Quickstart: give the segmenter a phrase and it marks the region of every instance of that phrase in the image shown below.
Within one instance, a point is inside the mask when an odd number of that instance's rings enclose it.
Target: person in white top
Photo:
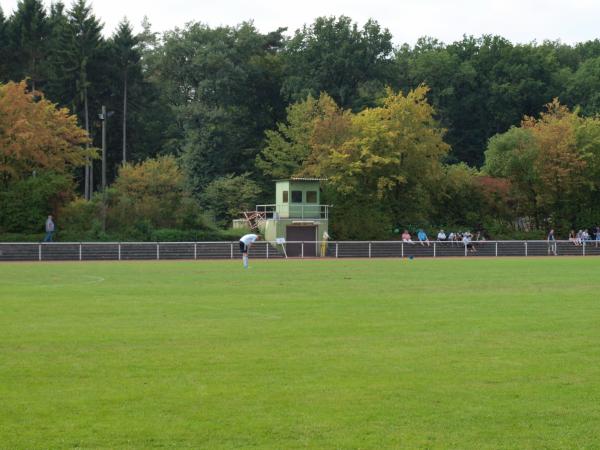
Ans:
[[[330,238],[330,235],[326,232],[328,231],[324,231],[322,238],[321,245],[321,257],[325,257],[326,255],[327,247],[327,243]]]
[[[247,234],[242,236],[239,241],[240,251],[242,254],[243,260],[243,264],[244,268],[248,268],[248,251],[254,242],[260,239],[259,235],[253,234]]]
[[[440,241],[445,241],[446,239],[446,235],[443,229],[438,233],[437,238],[437,240]]]

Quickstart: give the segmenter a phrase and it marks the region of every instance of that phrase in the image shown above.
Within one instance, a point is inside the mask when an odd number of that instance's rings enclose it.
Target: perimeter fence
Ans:
[[[251,246],[250,258],[271,259],[279,259],[288,257],[305,258],[324,256],[332,258],[353,258],[468,257],[517,257],[540,256],[600,256],[600,241],[586,241],[578,244],[568,241],[479,241],[466,245],[461,242],[449,242],[433,241],[428,243],[393,241],[370,241],[288,242],[282,244],[260,241]],[[115,261],[138,260],[203,260],[234,259],[242,257],[237,242],[61,242],[59,243],[0,243],[0,261],[93,261],[110,260]]]

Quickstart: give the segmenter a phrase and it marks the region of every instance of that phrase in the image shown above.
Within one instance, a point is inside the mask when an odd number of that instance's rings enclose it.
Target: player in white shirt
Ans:
[[[246,234],[240,238],[239,243],[240,247],[240,251],[242,254],[243,260],[243,264],[244,268],[248,268],[248,251],[252,244],[261,238],[255,234]]]

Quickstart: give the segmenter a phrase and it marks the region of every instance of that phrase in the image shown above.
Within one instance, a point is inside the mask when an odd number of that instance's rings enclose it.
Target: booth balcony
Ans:
[[[329,220],[329,215],[330,205],[306,204],[286,204],[256,205],[256,212],[265,220],[278,220],[285,219],[308,220]]]

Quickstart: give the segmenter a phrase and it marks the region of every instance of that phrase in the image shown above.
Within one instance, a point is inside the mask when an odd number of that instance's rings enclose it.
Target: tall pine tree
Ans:
[[[45,9],[41,0],[20,0],[17,5],[17,9],[11,18],[9,30],[14,51],[13,56],[16,63],[15,72],[11,75],[15,79],[29,78],[32,90],[39,89],[45,78],[45,66],[50,29]]]
[[[119,25],[110,42],[111,55],[118,71],[122,86],[122,163],[125,164],[127,160],[127,122],[128,100],[128,91],[130,78],[133,77],[137,80],[141,80],[141,67],[140,62],[141,56],[138,48],[139,40],[133,33],[130,23],[125,18]]]

